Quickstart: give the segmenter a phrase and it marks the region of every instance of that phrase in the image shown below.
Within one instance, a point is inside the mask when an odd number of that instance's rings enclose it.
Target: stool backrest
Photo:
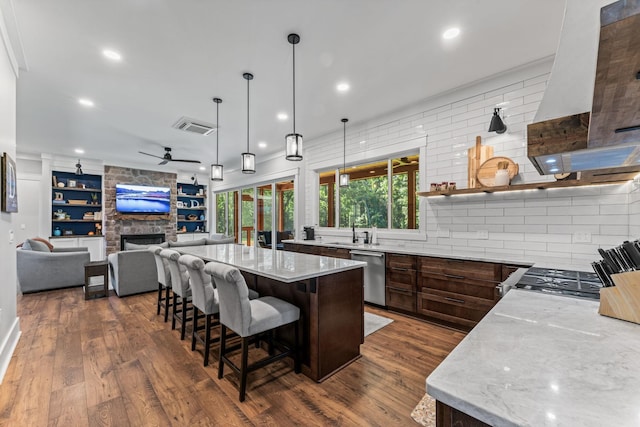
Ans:
[[[163,250],[160,246],[149,246],[148,250],[153,254],[155,262],[159,284],[160,284],[166,287],[170,287],[172,282],[171,281],[171,275],[168,267],[168,263],[160,256],[160,252]]]
[[[189,274],[191,286],[192,298],[192,304],[205,314],[214,314],[219,312],[218,295],[216,290],[215,290],[210,276],[204,272],[204,263],[202,259],[191,255],[181,255],[178,262],[186,268]]]
[[[212,277],[216,284],[220,303],[220,322],[241,336],[248,336],[251,319],[251,307],[248,289],[244,278],[238,269],[225,264],[214,262],[210,262],[204,267],[204,272]]]
[[[181,266],[178,262],[180,255],[178,252],[170,249],[162,249],[159,254],[161,258],[168,266],[170,274],[173,292],[183,298],[186,297],[189,289],[189,275],[185,267]]]

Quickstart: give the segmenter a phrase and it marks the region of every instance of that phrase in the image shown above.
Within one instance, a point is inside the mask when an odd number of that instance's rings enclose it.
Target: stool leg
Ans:
[[[225,357],[226,345],[226,326],[221,323],[220,332],[221,335],[220,340],[220,352],[218,370],[218,378],[221,379],[223,378],[224,365],[223,358]]]
[[[205,318],[205,339],[204,366],[208,366],[209,360],[210,345],[211,337],[210,338],[211,331],[212,315],[208,314]]]
[[[174,292],[173,294],[172,309],[172,325],[170,329],[175,330],[176,323],[177,305],[178,295]]]
[[[298,321],[294,323],[294,370],[297,375],[301,372],[301,360],[300,355],[299,334],[299,328],[300,322]]]
[[[187,316],[187,298],[182,298],[182,308],[181,306],[182,312],[181,333],[181,340],[185,339],[186,332]],[[193,308],[194,312],[195,312],[195,307]]]
[[[162,284],[158,283],[158,289],[157,308],[157,315],[159,315],[162,302],[162,288],[163,288]]]
[[[195,351],[196,345],[197,324],[197,314],[198,310],[194,305],[193,310],[193,322],[192,343],[192,348],[191,346],[192,351]]]
[[[241,346],[242,350],[241,361],[241,366],[240,370],[241,380],[240,386],[239,401],[242,402],[245,400],[247,375],[248,355],[249,338],[243,336]]]
[[[164,322],[166,323],[168,320],[169,311],[170,303],[170,296],[171,288],[167,286],[166,288],[164,300],[164,307],[165,311],[164,316]]]

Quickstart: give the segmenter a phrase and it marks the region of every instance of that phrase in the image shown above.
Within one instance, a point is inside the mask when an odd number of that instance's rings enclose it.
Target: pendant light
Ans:
[[[346,122],[348,122],[347,118],[341,119],[343,126],[343,170],[339,177],[339,187],[348,187],[349,185],[350,178],[348,173],[346,173]]]
[[[216,163],[211,165],[211,181],[223,181],[223,165],[219,164],[219,105],[222,101],[222,99],[215,97],[217,98],[213,98],[213,102],[216,103]]]
[[[80,159],[78,159],[78,163],[75,165],[76,169],[75,175],[83,175],[82,166],[80,162]]]
[[[249,174],[255,173],[255,154],[249,152],[249,88],[249,82],[254,78],[253,74],[249,73],[244,73],[243,76],[247,81],[247,151],[241,154],[242,162],[242,173]]]
[[[295,45],[299,43],[300,39],[300,35],[292,33],[288,35],[287,39],[292,46],[293,54],[293,133],[286,135],[286,159],[292,161],[299,161],[303,160],[302,151],[303,138],[301,134],[296,133],[295,123]]]
[[[494,112],[492,117],[488,131],[490,132],[494,132],[494,130],[497,134],[501,134],[505,132],[506,132],[507,128],[506,123],[505,125],[503,121],[500,117],[499,114],[500,108],[494,108]]]

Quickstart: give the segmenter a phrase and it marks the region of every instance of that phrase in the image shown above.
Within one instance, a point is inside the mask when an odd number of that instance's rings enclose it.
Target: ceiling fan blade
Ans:
[[[179,159],[171,159],[171,161],[178,162],[196,163],[201,163],[201,161],[197,160]]]
[[[139,152],[139,153],[150,156],[158,158],[163,159],[163,157],[148,153],[140,151]]]
[[[159,164],[158,162],[158,165],[164,165],[168,163],[168,160],[164,159],[166,160],[162,160]]]

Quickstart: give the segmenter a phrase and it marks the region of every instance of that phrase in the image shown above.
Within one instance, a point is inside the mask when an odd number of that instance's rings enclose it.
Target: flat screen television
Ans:
[[[122,184],[116,184],[116,211],[120,213],[139,214],[165,214],[170,212],[170,187],[164,187]]]

